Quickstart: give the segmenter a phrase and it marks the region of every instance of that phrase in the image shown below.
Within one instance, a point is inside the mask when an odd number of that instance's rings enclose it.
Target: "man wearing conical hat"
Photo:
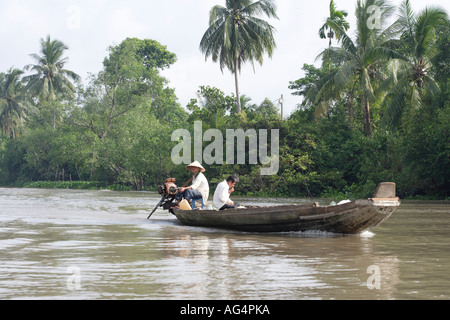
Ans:
[[[202,198],[204,203],[206,204],[209,194],[209,185],[207,179],[203,173],[205,169],[198,161],[194,161],[185,168],[193,173],[193,178],[191,186],[185,187],[180,188],[178,193],[176,197],[179,203],[184,197],[189,201],[193,199],[198,199]]]

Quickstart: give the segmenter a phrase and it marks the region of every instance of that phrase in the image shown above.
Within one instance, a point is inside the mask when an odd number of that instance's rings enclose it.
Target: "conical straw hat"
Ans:
[[[205,168],[197,161],[192,162],[194,163],[189,164],[186,168],[188,170],[190,170],[191,167],[195,167],[199,168],[201,172],[205,172]]]

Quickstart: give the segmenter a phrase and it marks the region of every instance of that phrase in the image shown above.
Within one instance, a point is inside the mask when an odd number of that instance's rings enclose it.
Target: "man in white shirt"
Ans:
[[[203,173],[205,170],[201,164],[196,160],[185,168],[194,174],[191,186],[185,187],[180,188],[176,198],[180,202],[184,198],[189,201],[193,199],[203,199],[203,202],[206,204],[209,194],[209,185],[207,180]]]
[[[215,191],[213,200],[215,208],[222,210],[235,208],[239,205],[230,199],[230,195],[234,190],[235,185],[238,181],[238,177],[231,175],[226,180],[221,182],[217,187]]]

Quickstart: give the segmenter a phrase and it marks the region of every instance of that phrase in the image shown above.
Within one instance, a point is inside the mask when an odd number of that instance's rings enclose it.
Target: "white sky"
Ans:
[[[218,64],[213,63],[210,59],[206,62],[199,48],[200,39],[208,26],[209,10],[216,4],[224,5],[225,0],[90,0],[0,0],[0,71],[5,72],[11,67],[21,68],[33,62],[28,54],[40,52],[40,39],[50,34],[52,38],[63,41],[70,49],[65,53],[70,59],[67,68],[77,73],[86,80],[88,73],[96,73],[100,71],[109,46],[118,44],[127,37],[148,38],[157,40],[177,55],[178,61],[170,69],[163,72],[164,76],[169,79],[171,87],[175,88],[181,106],[185,107],[191,98],[195,98],[200,85],[214,86],[229,94],[234,93],[234,77],[226,69],[222,75]],[[328,14],[329,0],[277,0],[279,20],[269,20],[277,31],[275,35],[277,48],[271,60],[266,56],[263,66],[255,65],[255,73],[250,63],[245,66],[240,77],[240,91],[251,98],[253,103],[261,103],[266,97],[273,101],[278,100],[283,93],[285,102],[285,114],[291,113],[300,101],[299,97],[293,96],[288,88],[289,82],[304,76],[302,69],[303,63],[318,64],[315,60],[318,54],[328,45],[327,41],[319,38],[318,31]],[[428,5],[438,5],[450,12],[450,0],[410,0],[416,13]],[[339,9],[349,11],[348,20],[351,24],[350,35],[354,30],[354,10],[358,0],[335,0]],[[394,0],[393,4],[399,4],[403,0]]]

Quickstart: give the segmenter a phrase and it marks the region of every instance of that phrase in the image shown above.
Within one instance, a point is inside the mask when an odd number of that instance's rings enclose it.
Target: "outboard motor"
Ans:
[[[177,205],[173,202],[175,199],[178,192],[178,188],[176,184],[176,179],[174,178],[170,178],[166,179],[163,185],[157,187],[158,192],[162,197],[158,204],[156,206],[150,214],[147,219],[149,219],[154,212],[155,212],[158,207],[162,207],[166,210],[171,208],[172,207]]]
[[[174,196],[175,197],[178,192],[178,189],[176,184],[176,179],[174,178],[168,178],[163,185],[159,186],[158,185],[158,190],[159,194],[163,196],[168,197]]]

